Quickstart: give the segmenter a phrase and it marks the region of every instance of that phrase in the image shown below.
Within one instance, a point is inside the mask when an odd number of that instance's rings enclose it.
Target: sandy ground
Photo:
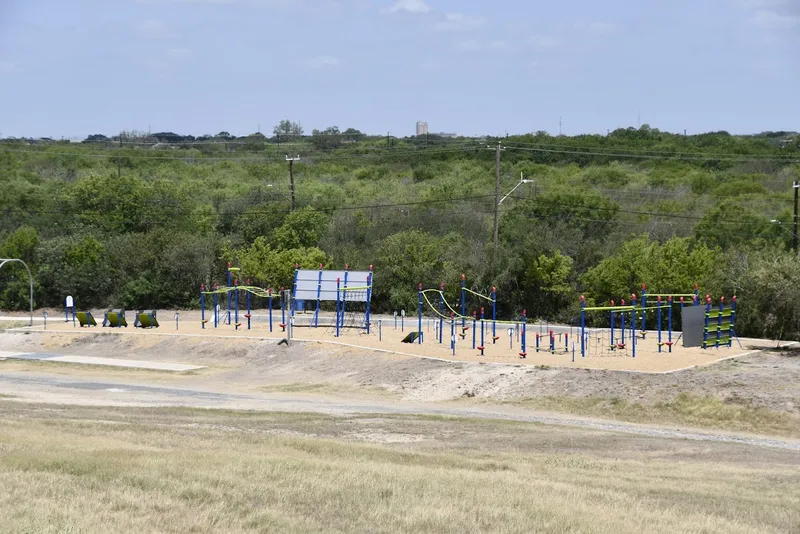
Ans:
[[[243,393],[278,391],[310,392],[357,398],[379,395],[413,402],[436,402],[464,399],[499,401],[549,397],[612,397],[645,403],[667,401],[682,393],[713,397],[728,402],[737,402],[800,416],[800,350],[768,350],[713,365],[666,374],[631,373],[600,370],[534,367],[519,363],[489,365],[471,362],[450,362],[322,344],[279,345],[275,340],[217,339],[202,337],[185,337],[31,332],[0,335],[0,350],[11,350],[189,363],[209,368],[187,374],[172,375],[142,371],[117,371],[93,369],[83,365],[79,371],[65,364],[3,361],[0,371],[44,371],[66,375],[123,377],[127,380],[145,380],[150,384],[167,384]]]
[[[312,341],[349,346],[452,361],[514,364],[570,368],[621,370],[645,372],[669,372],[696,366],[702,366],[774,345],[772,341],[742,338],[731,347],[723,347],[706,350],[699,348],[684,348],[679,341],[669,353],[665,345],[659,354],[656,332],[648,332],[645,339],[637,338],[635,358],[630,338],[624,350],[609,351],[601,341],[602,334],[593,335],[585,357],[581,357],[579,335],[568,327],[532,325],[526,329],[526,358],[521,359],[521,332],[508,332],[509,325],[497,324],[494,344],[491,322],[485,323],[483,334],[484,352],[472,348],[474,330],[476,346],[481,346],[480,325],[462,332],[460,326],[455,327],[456,349],[450,347],[451,329],[445,322],[441,344],[436,337],[436,320],[425,320],[423,324],[423,343],[401,343],[402,338],[415,329],[417,319],[407,318],[404,329],[390,317],[376,315],[372,332],[368,335],[354,329],[347,329],[337,338],[329,316],[323,314],[317,328],[298,326],[294,328],[293,338],[298,341]],[[160,328],[144,330],[133,328],[133,313],[128,313],[129,328],[77,328],[55,312],[51,313],[46,328],[48,333],[74,332],[163,337],[167,335],[202,336],[280,340],[287,336],[280,327],[281,318],[279,310],[273,316],[273,331],[269,331],[269,320],[264,310],[255,310],[251,322],[251,328],[247,329],[247,320],[242,312],[239,319],[242,325],[239,329],[223,324],[213,328],[213,317],[208,313],[206,328],[202,327],[199,311],[180,311],[177,327],[174,319],[175,311],[159,311]],[[310,313],[297,315],[296,324],[306,324],[314,316]],[[550,329],[554,330],[555,353],[548,350]],[[103,313],[99,310],[94,313],[98,323],[102,323]],[[541,331],[540,350],[536,351],[536,335]],[[677,339],[679,334],[674,332],[673,339]],[[44,329],[40,324],[35,329]]]

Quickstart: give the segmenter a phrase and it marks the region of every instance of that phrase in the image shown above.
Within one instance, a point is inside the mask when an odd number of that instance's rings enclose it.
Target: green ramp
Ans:
[[[127,322],[125,318],[125,311],[121,309],[113,309],[106,312],[105,317],[103,323],[103,327],[126,327],[128,326]]]
[[[156,316],[148,313],[141,312],[137,314],[135,325],[136,327],[145,328],[158,328],[159,326]]]
[[[77,312],[76,315],[77,318],[81,327],[87,326],[85,327],[97,326],[96,321],[91,312],[85,311],[87,312]]]
[[[412,343],[416,342],[419,337],[421,337],[419,332],[410,332],[406,337],[402,339],[401,343]]]

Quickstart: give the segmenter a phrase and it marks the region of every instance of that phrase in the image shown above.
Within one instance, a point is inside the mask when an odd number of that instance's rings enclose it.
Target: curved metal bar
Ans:
[[[29,276],[30,286],[30,326],[33,326],[33,297],[34,293],[33,288],[33,279],[32,274],[28,266],[24,261],[20,259],[8,258],[0,258],[0,270],[6,263],[13,262],[18,262],[22,264],[25,268]]]

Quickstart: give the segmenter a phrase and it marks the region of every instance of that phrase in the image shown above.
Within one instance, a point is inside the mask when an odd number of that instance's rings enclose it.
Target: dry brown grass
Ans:
[[[633,422],[663,425],[667,424],[789,437],[800,438],[800,418],[791,414],[772,411],[765,408],[753,406],[744,399],[730,399],[726,401],[711,397],[699,396],[687,393],[679,393],[671,399],[648,404],[635,402],[617,397],[579,397],[555,396],[532,398],[508,403],[537,409],[593,417],[599,417]]]
[[[788,532],[800,525],[799,473],[795,452],[628,436],[510,422],[408,417],[359,417],[337,418],[304,414],[266,414],[211,411],[56,407],[0,401],[0,524],[10,532],[623,532]]]

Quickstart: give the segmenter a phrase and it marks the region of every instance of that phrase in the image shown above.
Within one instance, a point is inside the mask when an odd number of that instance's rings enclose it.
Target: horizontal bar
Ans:
[[[646,293],[645,296],[648,297],[689,297],[693,298],[698,296],[699,295],[691,294],[654,294]]]
[[[613,310],[622,311],[632,311],[638,309],[633,306],[612,306],[608,307],[588,307],[582,308],[582,311],[615,311]]]

